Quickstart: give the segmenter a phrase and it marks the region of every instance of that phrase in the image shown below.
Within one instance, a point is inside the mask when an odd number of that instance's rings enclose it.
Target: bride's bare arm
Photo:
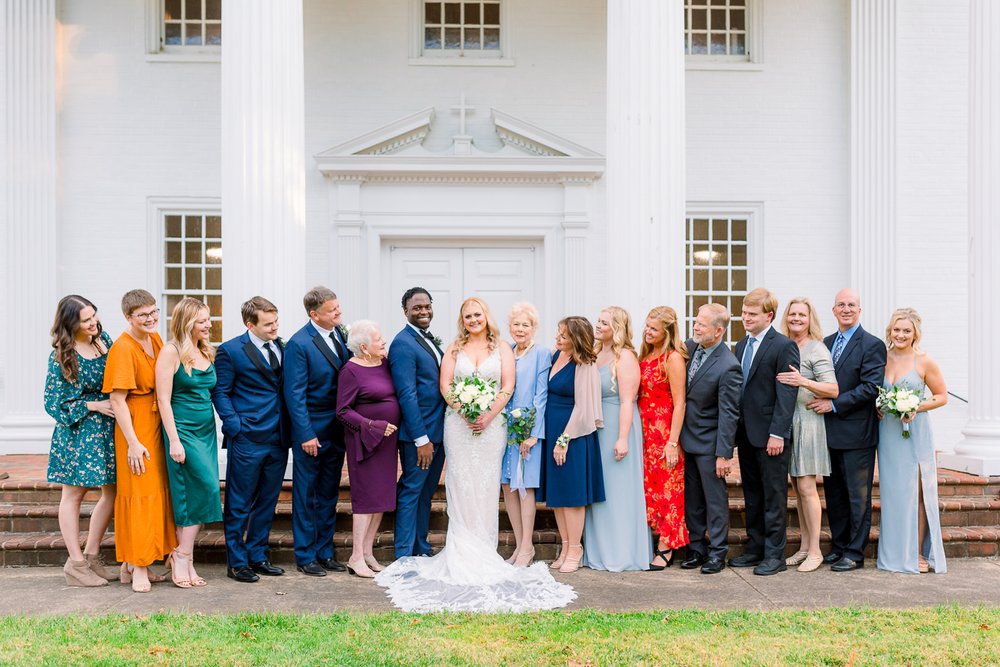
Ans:
[[[448,395],[451,390],[451,385],[454,379],[454,375],[456,360],[456,354],[454,342],[446,350],[443,357],[440,370],[439,391],[452,408],[456,407],[449,402]]]

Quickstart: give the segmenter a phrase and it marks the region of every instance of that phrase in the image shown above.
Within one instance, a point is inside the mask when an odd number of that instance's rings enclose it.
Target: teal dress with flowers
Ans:
[[[62,368],[53,351],[49,359],[44,401],[46,411],[56,422],[50,448],[47,478],[49,482],[86,487],[93,487],[116,483],[116,471],[114,441],[114,418],[87,409],[86,402],[108,400],[108,394],[102,392],[107,354],[89,360],[78,355],[79,372],[76,382],[70,382],[63,377]],[[107,333],[101,333],[101,340],[105,348],[109,350],[113,341]]]

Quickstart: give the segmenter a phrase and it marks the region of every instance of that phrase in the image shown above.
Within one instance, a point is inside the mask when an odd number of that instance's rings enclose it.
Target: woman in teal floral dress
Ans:
[[[113,412],[107,395],[101,392],[107,355],[113,339],[102,331],[96,308],[89,300],[77,295],[68,295],[59,302],[51,331],[53,351],[50,356],[44,398],[46,410],[56,421],[51,445],[47,478],[49,482],[62,484],[59,519],[60,530],[70,555],[63,569],[67,584],[73,586],[102,586],[115,577],[105,569],[100,556],[100,546],[113,514],[116,481]],[[80,551],[80,509],[83,498],[89,487],[100,487],[101,495],[91,514],[86,545]]]

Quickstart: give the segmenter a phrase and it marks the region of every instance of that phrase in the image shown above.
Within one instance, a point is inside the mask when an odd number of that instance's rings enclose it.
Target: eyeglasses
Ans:
[[[132,317],[133,317],[141,321],[147,321],[155,318],[160,313],[160,309],[156,309],[142,313],[133,313]]]
[[[853,311],[858,309],[859,305],[855,303],[848,303],[840,302],[835,304],[835,309],[842,310],[848,310]]]

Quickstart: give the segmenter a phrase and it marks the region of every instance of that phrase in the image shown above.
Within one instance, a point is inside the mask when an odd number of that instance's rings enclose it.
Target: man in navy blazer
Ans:
[[[213,403],[221,419],[227,458],[224,522],[229,577],[244,583],[257,582],[260,575],[279,576],[285,571],[269,562],[268,544],[276,504],[280,493],[287,461],[289,431],[282,393],[282,363],[284,344],[278,336],[278,308],[264,297],[256,296],[242,304],[241,314],[248,331],[220,345],[215,360],[217,382],[212,393]]]
[[[875,401],[884,379],[887,351],[885,344],[860,326],[861,303],[859,295],[853,289],[842,289],[836,296],[833,312],[838,322],[838,332],[825,338],[824,342],[831,351],[840,394],[836,399],[815,399],[806,406],[825,417],[827,442],[831,458],[831,475],[824,478],[824,489],[832,540],[831,550],[823,559],[835,571],[849,571],[862,567],[871,527],[873,474],[879,435]]]
[[[693,338],[686,343],[689,354],[685,413],[679,444],[685,452],[684,487],[685,518],[690,538],[686,559],[680,564],[683,569],[701,568],[702,574],[714,574],[723,571],[728,549],[729,511],[726,477],[730,474],[738,419],[742,378],[739,364],[723,340],[730,319],[728,310],[720,304],[710,303],[700,307],[693,328]]]
[[[740,418],[736,436],[737,451],[745,500],[748,541],[744,554],[730,560],[729,565],[736,567],[753,567],[756,575],[772,575],[787,569],[784,555],[787,538],[787,487],[792,419],[799,388],[778,382],[777,374],[800,366],[799,346],[772,328],[779,302],[769,290],[757,288],[747,294],[742,304],[742,318],[747,334],[736,346],[735,357],[740,361],[743,377]]]
[[[397,504],[395,518],[395,557],[430,555],[432,551],[428,538],[431,500],[440,480],[444,462],[443,433],[445,403],[439,387],[440,367],[443,356],[441,341],[430,333],[429,327],[433,317],[432,297],[428,291],[420,287],[413,287],[404,293],[401,303],[408,323],[394,338],[389,351],[389,363],[402,415],[399,437],[399,448],[402,474],[397,487]]]
[[[341,326],[341,309],[336,293],[319,285],[306,293],[302,301],[310,321],[291,337],[285,348],[284,395],[290,418],[293,460],[293,535],[295,556],[298,570],[310,576],[325,576],[327,571],[343,572],[346,568],[334,558],[333,541],[336,519],[336,507],[345,454],[343,428],[336,415],[336,401],[339,372],[351,356],[346,346],[346,332]]]

